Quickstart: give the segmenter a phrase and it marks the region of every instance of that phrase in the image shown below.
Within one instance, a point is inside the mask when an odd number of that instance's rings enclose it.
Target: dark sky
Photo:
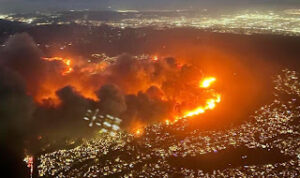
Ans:
[[[39,10],[43,11],[48,10],[50,11],[55,10],[78,9],[83,9],[104,10],[110,7],[113,9],[139,9],[137,10],[145,9],[149,10],[154,9],[176,9],[199,8],[225,8],[225,9],[238,7],[239,8],[245,8],[262,7],[266,8],[283,7],[300,7],[300,0],[0,0],[0,12],[13,12],[32,11]]]

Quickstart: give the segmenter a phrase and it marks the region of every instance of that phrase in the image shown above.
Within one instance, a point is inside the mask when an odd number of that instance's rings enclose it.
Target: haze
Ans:
[[[91,10],[110,10],[125,9],[148,10],[167,9],[171,10],[178,9],[187,9],[210,8],[224,9],[241,8],[294,8],[300,6],[300,2],[296,0],[287,0],[283,1],[277,0],[199,0],[189,0],[185,1],[179,0],[116,0],[67,0],[63,1],[55,0],[0,0],[0,13],[32,12],[35,11],[51,11],[76,10],[88,9]]]

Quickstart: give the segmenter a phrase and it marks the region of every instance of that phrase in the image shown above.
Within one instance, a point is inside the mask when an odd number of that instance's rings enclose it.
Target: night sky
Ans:
[[[282,8],[280,7],[295,8],[300,7],[300,1],[298,0],[234,0],[63,0],[65,1],[57,0],[0,0],[0,12],[11,12],[9,13],[18,12],[27,12],[40,10],[41,11],[51,11],[75,9],[107,10],[126,9],[150,10],[153,9],[184,9],[207,8],[218,8],[222,9],[239,8],[254,8],[258,7],[271,8]]]

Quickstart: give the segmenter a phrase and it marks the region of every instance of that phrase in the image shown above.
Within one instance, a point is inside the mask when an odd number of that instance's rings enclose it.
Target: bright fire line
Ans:
[[[44,57],[45,58],[41,58],[48,61],[60,61],[64,63],[66,67],[66,70],[62,72],[62,75],[66,75],[72,72],[73,70],[73,68],[71,66],[71,60],[67,58],[57,57],[48,58]]]
[[[181,117],[184,118],[190,117],[204,113],[207,110],[211,110],[215,108],[217,103],[219,103],[221,100],[221,96],[222,95],[218,94],[214,97],[216,98],[211,98],[206,101],[206,105],[205,106],[201,106],[193,110],[185,112],[185,114]]]
[[[221,94],[215,92],[213,98],[210,98],[206,100],[206,104],[204,106],[200,106],[192,110],[187,111],[181,116],[176,116],[174,122],[176,122],[181,119],[195,116],[201,114],[205,113],[208,110],[212,110],[216,107],[217,103],[220,103],[221,101]],[[199,84],[199,88],[209,88],[213,82],[214,83],[216,80],[216,78],[215,77],[205,77]],[[168,120],[165,121],[168,126],[170,124],[170,120],[166,119]]]
[[[202,88],[207,88],[211,86],[211,84],[215,82],[216,80],[216,78],[214,77],[209,77],[207,78],[206,78],[202,81],[200,82],[199,86]]]

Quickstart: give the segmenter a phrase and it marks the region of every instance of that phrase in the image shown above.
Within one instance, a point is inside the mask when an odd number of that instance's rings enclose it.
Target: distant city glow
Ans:
[[[147,11],[147,12],[131,10],[119,10],[115,13],[126,14],[131,14],[128,18],[112,19],[108,19],[104,21],[95,19],[89,19],[75,18],[66,20],[63,13],[48,14],[38,13],[37,16],[19,16],[14,14],[4,15],[0,15],[5,20],[22,22],[30,24],[39,25],[64,24],[71,24],[71,22],[82,25],[95,26],[100,26],[105,24],[123,29],[127,27],[132,28],[138,28],[150,26],[161,29],[166,28],[189,27],[223,33],[240,33],[249,35],[250,34],[259,34],[270,33],[294,36],[300,36],[300,22],[299,18],[300,14],[298,9],[294,9],[276,10],[272,9],[263,11],[255,10],[246,10],[234,12],[230,14],[226,13],[215,15],[213,11],[205,9],[196,12],[194,11]],[[157,12],[162,12],[161,16],[157,16]],[[69,13],[76,13],[77,11],[72,11]],[[85,12],[79,11],[78,12],[84,13]]]
[[[0,103],[3,107],[3,146],[8,153],[2,160],[7,170],[23,176],[14,177],[300,177],[300,74],[297,68],[300,64],[297,50],[300,47],[300,9],[296,0],[291,4],[285,2],[258,2],[259,6],[250,6],[253,2],[239,4],[238,7],[229,7],[232,2],[207,2],[207,10],[197,6],[204,2],[188,2],[196,5],[185,6],[187,2],[173,2],[172,0],[158,3],[156,2],[135,2],[134,6],[146,5],[142,9],[130,9],[133,2],[122,1],[122,7],[129,9],[120,9],[117,2],[64,3],[64,7],[51,12],[50,3],[45,8],[49,10],[37,10],[39,5],[15,9],[14,4],[4,3],[0,14]],[[92,3],[99,4],[95,8],[87,9]],[[172,10],[163,8],[168,2]],[[75,9],[62,11],[62,9],[71,7]],[[283,69],[285,65],[296,69]],[[151,11],[146,6],[151,5]]]

